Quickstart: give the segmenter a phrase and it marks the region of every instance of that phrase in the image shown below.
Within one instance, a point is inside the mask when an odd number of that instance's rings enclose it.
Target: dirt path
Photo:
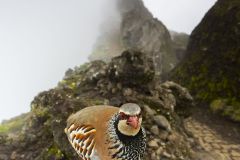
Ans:
[[[198,110],[200,109],[196,109],[194,114],[189,118],[185,120],[185,126],[188,131],[192,133],[194,138],[198,141],[202,148],[207,151],[212,151],[219,154],[227,158],[225,159],[236,160],[240,160],[240,128],[239,124],[236,124],[223,119],[215,115],[212,115],[208,110],[204,109]]]

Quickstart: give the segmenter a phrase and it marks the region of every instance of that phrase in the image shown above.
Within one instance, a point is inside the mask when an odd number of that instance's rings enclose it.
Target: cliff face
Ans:
[[[174,52],[172,47],[172,43],[170,35],[166,27],[159,20],[155,19],[152,15],[144,5],[142,0],[116,0],[117,7],[121,18],[120,27],[116,26],[112,30],[108,30],[107,38],[102,38],[107,35],[101,35],[99,41],[98,40],[92,54],[90,56],[90,60],[100,59],[109,61],[113,56],[119,55],[120,51],[127,49],[135,50],[146,54],[146,55],[154,60],[154,62],[156,73],[154,74],[158,75],[166,73],[170,71],[176,64],[176,56]],[[100,39],[105,39],[107,40],[103,43]]]
[[[214,110],[220,110],[222,114],[228,116],[234,120],[240,120],[240,105],[239,101],[240,97],[240,74],[239,70],[240,66],[240,0],[218,0],[216,4],[213,6],[200,23],[191,34],[190,39],[185,58],[181,64],[177,67],[173,73],[173,76],[176,81],[188,87],[198,100],[210,102],[217,99],[221,101],[224,101],[225,105],[215,105],[217,101],[211,105]]]
[[[174,31],[170,31],[171,38],[172,42],[172,46],[174,51],[176,55],[177,61],[177,63],[179,63],[184,59],[186,51],[187,46],[189,39],[189,35],[185,33],[179,33]]]

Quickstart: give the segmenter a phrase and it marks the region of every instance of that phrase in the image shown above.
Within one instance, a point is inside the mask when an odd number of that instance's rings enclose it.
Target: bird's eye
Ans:
[[[120,119],[128,119],[129,117],[129,116],[122,112],[120,112]]]
[[[140,113],[136,116],[138,117],[142,117],[142,113]]]
[[[119,117],[120,115],[120,119],[125,119],[126,115],[122,112],[120,112]]]

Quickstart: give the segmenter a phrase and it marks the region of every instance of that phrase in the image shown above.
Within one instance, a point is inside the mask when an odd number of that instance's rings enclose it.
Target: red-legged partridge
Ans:
[[[84,160],[141,160],[144,154],[146,146],[146,137],[144,129],[141,126],[142,120],[141,111],[140,107],[136,104],[132,103],[128,103],[123,105],[119,108],[111,106],[94,106],[85,108],[74,114],[69,117],[67,121],[67,126],[65,131],[71,144],[80,157]]]

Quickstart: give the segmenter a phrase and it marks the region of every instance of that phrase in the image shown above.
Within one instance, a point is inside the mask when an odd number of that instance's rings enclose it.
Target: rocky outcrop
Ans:
[[[175,70],[172,77],[179,83],[189,88],[198,100],[210,102],[214,100],[227,101],[225,107],[220,107],[220,113],[227,116],[236,121],[240,121],[240,102],[239,104],[240,94],[239,90],[240,86],[240,79],[239,81],[240,74],[239,70],[240,66],[240,29],[239,25],[240,21],[240,1],[236,0],[218,0],[205,16],[201,22],[191,34],[187,50],[186,55],[183,61]]]
[[[17,137],[12,138],[7,135],[0,137],[0,157],[4,157],[7,159],[28,160],[51,159],[59,160],[66,159],[77,160],[78,157],[70,145],[64,132],[67,117],[71,114],[85,107],[100,104],[106,104],[118,106],[128,102],[138,103],[142,107],[144,120],[143,124],[146,129],[148,144],[145,160],[172,159],[183,159],[185,160],[192,159],[192,153],[197,143],[189,139],[189,137],[183,126],[182,118],[178,113],[178,107],[185,107],[186,110],[190,108],[186,106],[191,106],[192,98],[186,89],[173,82],[166,82],[157,86],[153,85],[154,75],[153,64],[152,59],[139,52],[130,51],[126,51],[120,56],[115,58],[108,64],[101,61],[96,61],[88,63],[74,69],[69,69],[62,81],[60,81],[57,87],[48,91],[45,91],[36,96],[31,104],[31,110],[30,115],[23,128],[18,131]],[[129,78],[128,74],[134,76]]]
[[[171,70],[175,66],[176,58],[172,50],[171,41],[170,35],[167,29],[163,24],[163,23],[153,17],[151,13],[144,7],[142,1],[136,0],[131,0],[129,1],[125,0],[121,0],[122,3],[120,4],[119,9],[122,16],[122,21],[121,34],[123,42],[124,47],[128,49],[132,49],[148,54],[147,56],[151,57],[154,61],[155,69],[157,75],[163,74]]]
[[[121,51],[129,49],[144,53],[154,61],[155,73],[158,77],[159,76],[168,72],[175,66],[177,62],[175,54],[172,47],[172,43],[170,35],[167,29],[162,22],[155,18],[153,16],[143,4],[142,0],[115,0],[118,8],[121,19],[120,27],[118,26],[114,26],[114,29],[108,30],[108,34],[101,35],[100,41],[98,40],[93,51],[93,55],[90,55],[90,60],[102,59],[108,61],[113,57],[119,55]],[[107,41],[102,41],[102,39],[105,40]]]

